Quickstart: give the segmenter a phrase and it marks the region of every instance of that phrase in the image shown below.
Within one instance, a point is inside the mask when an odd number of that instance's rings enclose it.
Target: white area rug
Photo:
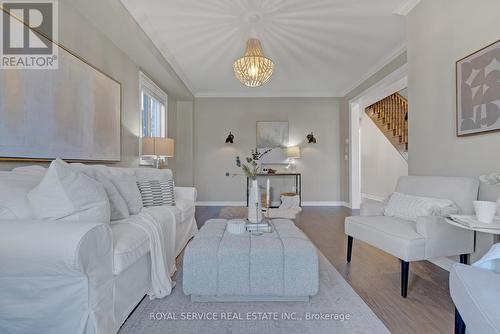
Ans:
[[[163,299],[155,300],[144,299],[120,330],[119,334],[130,334],[134,333],[149,334],[163,333],[184,334],[191,333],[216,334],[248,333],[265,334],[278,333],[282,334],[359,333],[390,333],[384,325],[321,253],[319,253],[320,275],[320,286],[319,293],[308,302],[282,303],[273,302],[263,303],[192,303],[189,297],[184,295],[182,291],[182,272],[177,273],[177,285],[172,294]]]

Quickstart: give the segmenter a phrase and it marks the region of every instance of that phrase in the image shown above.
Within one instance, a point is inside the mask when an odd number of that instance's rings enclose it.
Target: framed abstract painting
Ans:
[[[286,147],[288,146],[289,134],[289,125],[288,121],[257,121],[257,149],[259,152],[268,151],[268,153],[261,158],[261,163],[266,164],[288,164],[288,159],[286,155]]]
[[[456,115],[457,136],[465,136],[478,134],[500,130],[500,40],[470,55],[456,62],[457,117]]]

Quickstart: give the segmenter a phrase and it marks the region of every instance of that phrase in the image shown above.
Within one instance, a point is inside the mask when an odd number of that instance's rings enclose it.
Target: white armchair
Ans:
[[[466,326],[469,333],[476,333],[487,334],[500,333],[500,291],[498,288],[500,285],[500,244],[495,244],[486,255],[472,266],[461,264],[454,264],[451,270],[449,279],[450,293],[455,305],[455,334],[465,334]]]
[[[473,252],[474,244],[474,236],[473,232],[453,226],[445,222],[444,218],[437,216],[419,217],[416,222],[383,215],[384,207],[383,203],[370,203],[361,207],[361,216],[347,217],[345,223],[345,232],[348,237],[347,262],[351,262],[353,239],[361,240],[390,254],[400,259],[402,272],[401,279],[401,296],[406,297],[408,284],[409,262],[414,261],[426,260],[441,257],[459,255],[463,256]],[[473,213],[472,202],[477,198],[479,184],[477,180],[470,178],[440,177],[409,176],[400,178],[396,188],[397,192],[410,195],[449,199],[453,201],[464,214]]]

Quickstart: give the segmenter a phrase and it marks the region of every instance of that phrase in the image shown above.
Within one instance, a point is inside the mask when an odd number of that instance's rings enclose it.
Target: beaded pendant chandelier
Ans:
[[[233,65],[234,72],[236,77],[240,82],[249,87],[258,87],[263,85],[270,80],[273,73],[274,65],[273,61],[270,59],[265,57],[259,39],[248,39],[244,56],[236,60]]]

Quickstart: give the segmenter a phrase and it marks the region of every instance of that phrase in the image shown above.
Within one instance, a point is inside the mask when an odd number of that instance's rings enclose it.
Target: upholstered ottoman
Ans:
[[[310,296],[315,295],[318,291],[319,280],[317,251],[315,247],[305,235],[291,220],[283,219],[276,219],[272,221],[274,228],[272,233],[265,233],[259,236],[252,235],[247,232],[240,235],[233,235],[226,231],[226,219],[213,219],[206,222],[199,232],[185,250],[183,262],[183,290],[186,295],[190,295],[192,301],[308,301]]]

